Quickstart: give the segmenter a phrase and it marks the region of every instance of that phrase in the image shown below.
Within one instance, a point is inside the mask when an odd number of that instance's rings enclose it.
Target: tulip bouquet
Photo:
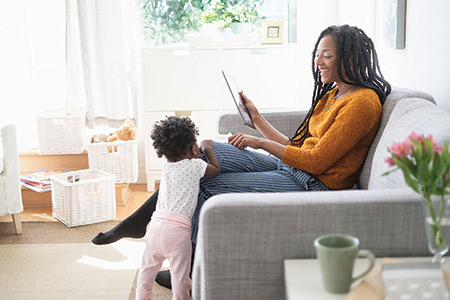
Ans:
[[[450,158],[448,140],[443,146],[434,140],[432,135],[424,136],[413,132],[403,143],[394,143],[388,150],[391,155],[385,159],[390,167],[397,167],[383,174],[387,175],[399,169],[402,170],[406,184],[425,199],[429,212],[432,221],[431,226],[433,232],[436,245],[442,250],[446,245],[442,232],[442,220],[445,203],[445,196],[450,194],[450,178],[449,174],[450,166]],[[432,202],[432,196],[437,196],[440,200],[439,209],[434,210]]]

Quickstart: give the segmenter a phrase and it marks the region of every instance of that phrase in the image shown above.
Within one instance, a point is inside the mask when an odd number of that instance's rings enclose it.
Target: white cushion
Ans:
[[[386,176],[381,175],[391,169],[385,161],[385,158],[389,156],[388,148],[395,143],[402,142],[413,132],[426,135],[432,134],[435,140],[441,144],[450,139],[450,113],[441,109],[430,102],[422,99],[414,98],[399,101],[392,113],[377,147],[374,155],[368,188],[371,189],[382,189],[407,187],[401,169]]]

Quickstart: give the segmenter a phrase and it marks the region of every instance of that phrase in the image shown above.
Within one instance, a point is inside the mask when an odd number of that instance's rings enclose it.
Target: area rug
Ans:
[[[23,233],[19,235],[15,234],[14,227],[11,222],[0,222],[0,244],[39,244],[62,243],[90,243],[93,237],[94,237],[100,232],[105,232],[111,229],[119,223],[117,222],[105,222],[69,228],[60,222],[22,222],[22,229]]]
[[[72,228],[68,228],[63,224],[55,222],[23,222],[23,235],[15,235],[12,223],[0,223],[0,299],[134,299],[138,272],[145,244],[144,239],[123,239],[110,245],[98,246],[93,244],[89,241],[100,231],[106,231],[115,226],[118,222],[108,222]],[[152,298],[158,300],[169,300],[172,296],[171,291],[155,283]]]

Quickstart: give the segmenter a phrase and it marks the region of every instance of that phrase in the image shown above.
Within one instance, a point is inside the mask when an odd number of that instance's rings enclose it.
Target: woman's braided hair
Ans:
[[[151,134],[151,138],[158,157],[162,157],[164,155],[169,161],[173,161],[187,154],[187,153],[196,142],[196,136],[200,133],[192,120],[188,117],[169,116],[164,120],[157,121],[154,125]]]
[[[322,83],[319,70],[315,63],[315,59],[318,46],[321,39],[328,35],[332,37],[336,44],[336,62],[338,75],[341,81],[348,84],[370,88],[376,92],[382,105],[391,90],[391,85],[384,79],[379,66],[377,54],[372,40],[360,29],[356,27],[347,25],[340,26],[330,26],[323,31],[317,40],[312,55],[312,69],[314,81],[314,90],[312,100],[312,105],[304,120],[297,130],[295,135],[290,140],[292,144],[297,145],[301,144],[305,139],[309,131],[309,125],[310,119],[319,100],[329,91],[335,87],[335,83]],[[342,68],[344,69],[347,80],[344,78]]]

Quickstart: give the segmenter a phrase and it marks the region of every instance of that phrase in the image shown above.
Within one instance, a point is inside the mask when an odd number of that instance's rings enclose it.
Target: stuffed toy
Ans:
[[[124,123],[117,129],[115,133],[111,135],[107,138],[107,142],[113,142],[117,140],[123,141],[134,140],[136,137],[136,128],[134,124],[130,119],[126,119]],[[108,150],[111,154],[112,148],[108,146]],[[117,152],[117,146],[114,146],[114,151]]]
[[[105,134],[107,133],[101,133],[99,134],[98,134],[91,136],[91,143],[100,143],[107,142],[108,137],[112,135],[114,133]]]
[[[136,138],[136,129],[134,123],[129,119],[127,119],[116,131],[116,132],[107,138],[107,142],[112,142],[118,140],[124,141],[133,140]]]

